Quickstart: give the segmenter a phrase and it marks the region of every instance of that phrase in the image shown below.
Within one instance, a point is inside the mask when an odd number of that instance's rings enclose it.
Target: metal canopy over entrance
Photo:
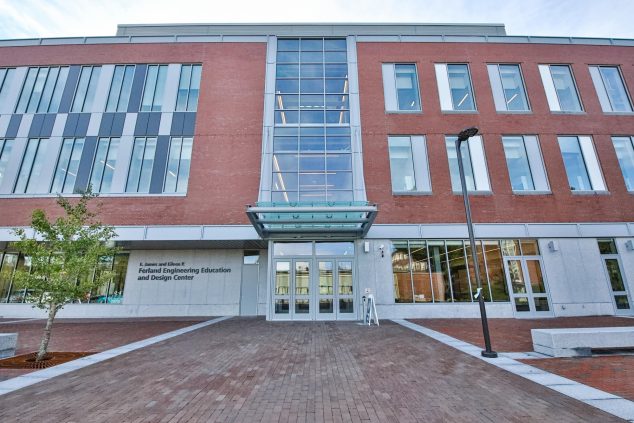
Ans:
[[[308,202],[286,203],[259,202],[254,206],[247,206],[247,215],[258,233],[263,239],[314,238],[323,235],[332,238],[360,238],[364,237],[375,219],[378,211],[376,206],[364,201],[354,202],[331,202],[319,203]]]

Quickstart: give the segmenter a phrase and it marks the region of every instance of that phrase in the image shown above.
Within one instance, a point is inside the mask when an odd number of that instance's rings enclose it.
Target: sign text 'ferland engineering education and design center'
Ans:
[[[230,273],[232,269],[224,267],[206,267],[208,266],[196,267],[188,266],[185,261],[175,262],[167,261],[165,262],[140,262],[139,264],[137,280],[157,280],[164,281],[193,280],[196,275],[204,274],[225,273]]]

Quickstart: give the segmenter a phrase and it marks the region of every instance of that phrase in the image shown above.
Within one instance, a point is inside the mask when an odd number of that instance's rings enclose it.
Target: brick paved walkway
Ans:
[[[491,366],[426,337],[389,322],[370,328],[351,323],[273,323],[258,319],[234,318],[51,380],[0,397],[0,421],[45,421],[226,422],[367,421],[384,422],[482,422],[503,421],[614,422],[619,420],[594,408]]]
[[[552,318],[548,319],[488,319],[492,345],[493,349],[499,352],[524,352],[533,351],[530,329],[545,328],[566,328],[601,327],[634,326],[634,319],[605,316]],[[481,323],[481,319],[408,319],[411,321],[433,330],[438,331],[472,344],[484,347]]]
[[[56,319],[48,351],[100,352],[194,324],[209,319],[205,317],[181,318],[168,318],[111,319]],[[18,333],[18,347],[15,354],[22,354],[37,351],[45,324],[45,320],[24,320],[18,323],[2,323],[6,322],[13,322],[20,319],[2,319],[0,323],[0,333]],[[31,372],[31,370],[18,370],[0,369],[0,381]]]

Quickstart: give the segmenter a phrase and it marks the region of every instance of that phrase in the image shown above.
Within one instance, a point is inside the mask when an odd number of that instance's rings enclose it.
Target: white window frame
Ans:
[[[422,113],[422,98],[420,90],[420,83],[418,75],[418,68],[416,63],[395,62],[397,63],[383,63],[382,68],[383,88],[384,92],[385,110],[388,113]],[[416,89],[418,94],[419,108],[415,110],[403,110],[399,109],[397,88],[396,83],[396,65],[413,65],[415,70],[416,82]]]
[[[499,112],[518,113],[519,114],[531,112],[531,106],[522,70],[521,64],[517,63],[492,63],[487,65],[487,69],[491,86],[494,101],[496,109]],[[505,95],[499,68],[501,65],[516,66],[518,68],[523,90],[527,105],[527,109],[523,110],[509,110],[507,101]]]
[[[551,112],[579,114],[585,111],[582,99],[578,89],[572,66],[569,64],[558,64],[540,64],[538,67],[542,81],[549,106]],[[558,95],[554,85],[551,70],[551,66],[567,66],[570,72],[571,77],[580,107],[580,111],[576,111],[562,110]]]
[[[577,135],[558,135],[558,145],[560,137],[576,137],[579,144],[580,149],[585,166],[589,182],[591,186],[591,190],[570,190],[573,194],[596,193],[608,193],[607,189],[593,141],[591,136]],[[564,161],[564,169],[566,173],[566,181],[568,184],[568,176]],[[561,152],[561,145],[560,147],[560,154]]]
[[[632,100],[619,65],[589,65],[589,71],[602,108],[602,111],[606,113],[633,113]],[[600,71],[600,68],[614,68],[617,70],[627,98],[630,110],[626,111],[613,110],[612,101],[605,86],[605,81]]]
[[[461,147],[466,144],[469,152],[469,158],[473,175],[474,183],[474,190],[467,190],[471,193],[483,193],[487,194],[492,192],[488,171],[486,156],[483,143],[482,136],[477,135],[469,138],[469,140],[462,143]],[[455,150],[455,140],[457,136],[453,135],[445,136],[445,149],[447,153],[448,165],[450,162],[447,147],[447,142],[449,139]],[[451,183],[453,194],[461,194],[462,190],[453,190],[454,183]],[[456,185],[460,188],[461,184],[459,173],[456,177],[458,178]],[[450,182],[454,177],[451,172],[451,166],[449,166]],[[455,154],[461,154],[457,150]]]
[[[501,140],[503,145],[505,137],[517,137],[522,138],[524,145],[531,174],[534,190],[516,190],[511,187],[514,194],[524,195],[537,194],[544,194],[551,193],[548,176],[542,154],[539,139],[537,135],[502,135]],[[509,184],[511,179],[510,170],[507,163],[507,170],[509,173]],[[506,151],[504,151],[505,157],[506,160]]]
[[[475,91],[473,85],[469,63],[460,63],[456,62],[454,63],[437,63],[434,65],[437,82],[438,91],[441,109],[444,112],[467,113],[477,113],[478,108],[475,95]],[[451,94],[451,88],[449,82],[448,65],[466,65],[469,81],[471,94],[474,107],[472,110],[457,110],[454,106]]]
[[[390,135],[388,138],[388,156],[389,154],[389,143],[391,138],[408,138],[412,156],[412,161],[415,184],[415,189],[408,191],[395,191],[392,184],[392,191],[393,195],[406,195],[427,194],[431,194],[432,190],[431,179],[429,168],[428,154],[426,144],[426,137],[423,135]],[[391,157],[390,159],[390,170],[391,168]]]

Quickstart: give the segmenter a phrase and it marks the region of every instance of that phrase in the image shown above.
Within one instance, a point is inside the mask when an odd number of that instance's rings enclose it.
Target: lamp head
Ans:
[[[478,128],[474,127],[470,127],[461,131],[458,135],[458,140],[461,141],[465,141],[469,138],[476,135],[478,132]]]

